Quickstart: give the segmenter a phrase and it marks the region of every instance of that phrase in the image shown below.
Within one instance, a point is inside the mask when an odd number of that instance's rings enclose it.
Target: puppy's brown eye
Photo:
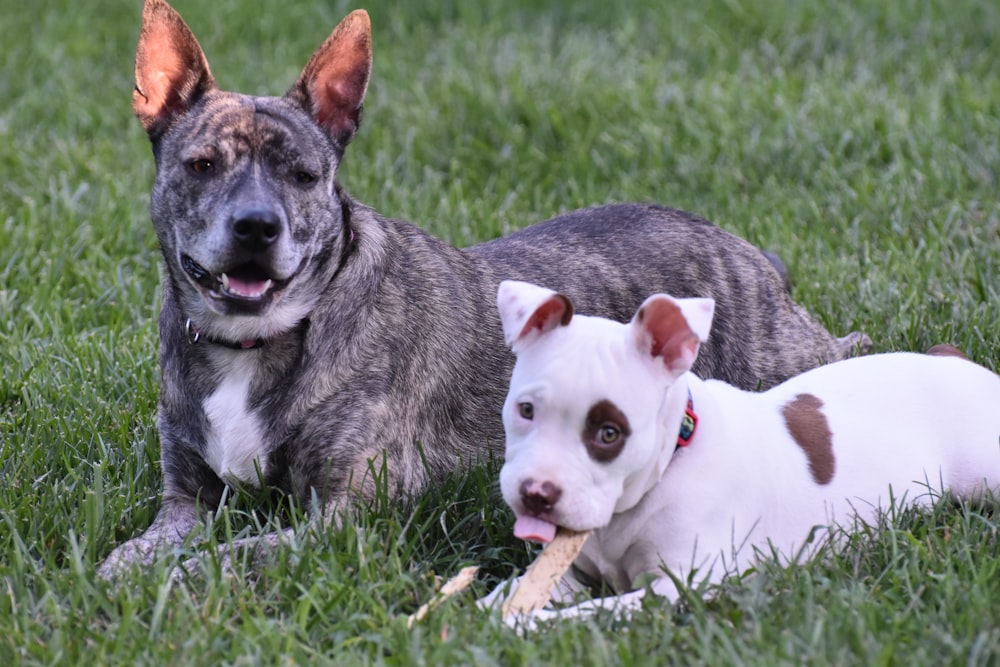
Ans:
[[[534,407],[532,403],[528,402],[523,402],[518,404],[519,413],[521,417],[527,420],[532,420],[534,415]]]
[[[215,165],[211,160],[205,159],[196,159],[191,161],[188,165],[191,170],[197,174],[201,175],[205,175],[209,173],[213,170]]]
[[[605,424],[600,428],[599,435],[602,443],[608,445],[613,444],[618,441],[621,435],[620,429],[610,424]]]

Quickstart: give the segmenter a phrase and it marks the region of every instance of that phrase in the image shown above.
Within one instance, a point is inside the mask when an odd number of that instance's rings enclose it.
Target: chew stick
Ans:
[[[559,528],[555,537],[543,550],[528,569],[511,596],[503,602],[501,609],[503,617],[518,614],[526,614],[541,608],[549,601],[552,589],[569,568],[580,552],[591,531],[575,531]]]
[[[408,617],[408,628],[412,628],[415,622],[422,620],[431,610],[439,605],[449,597],[460,592],[470,585],[473,580],[478,569],[477,565],[464,568],[456,575],[447,581],[430,601],[424,604],[413,614]]]

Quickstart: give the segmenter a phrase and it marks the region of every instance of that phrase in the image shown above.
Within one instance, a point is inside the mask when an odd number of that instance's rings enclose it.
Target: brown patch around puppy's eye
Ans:
[[[524,419],[528,420],[532,420],[534,415],[534,405],[530,402],[522,402],[518,404],[519,415]]]
[[[820,410],[824,403],[812,394],[800,394],[782,408],[782,412],[788,432],[806,454],[811,475],[816,483],[822,485],[829,484],[835,475],[836,463],[832,443],[832,435],[826,417]]]
[[[582,436],[583,442],[587,449],[588,455],[594,460],[601,463],[607,463],[613,461],[622,451],[631,432],[628,420],[622,411],[609,400],[601,400],[593,405],[588,412]]]

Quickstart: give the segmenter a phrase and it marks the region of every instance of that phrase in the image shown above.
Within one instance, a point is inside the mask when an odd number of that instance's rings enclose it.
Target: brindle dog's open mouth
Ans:
[[[197,263],[189,255],[183,254],[181,258],[181,266],[196,284],[205,290],[210,298],[222,301],[229,301],[244,305],[264,305],[274,293],[279,291],[287,284],[289,280],[277,281],[270,277],[264,268],[253,262],[243,263],[218,274],[213,274]]]

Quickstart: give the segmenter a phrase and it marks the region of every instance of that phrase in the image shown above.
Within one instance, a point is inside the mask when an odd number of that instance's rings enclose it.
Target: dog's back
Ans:
[[[859,334],[835,338],[791,298],[784,278],[758,248],[693,214],[652,204],[615,204],[593,207],[562,215],[468,250],[492,267],[495,288],[500,279],[513,279],[551,286],[570,298],[579,312],[626,322],[646,296],[657,291],[684,297],[710,297],[717,301],[711,337],[704,343],[694,370],[702,377],[718,378],[747,389],[765,389],[822,363],[837,361],[870,348],[871,340]]]

